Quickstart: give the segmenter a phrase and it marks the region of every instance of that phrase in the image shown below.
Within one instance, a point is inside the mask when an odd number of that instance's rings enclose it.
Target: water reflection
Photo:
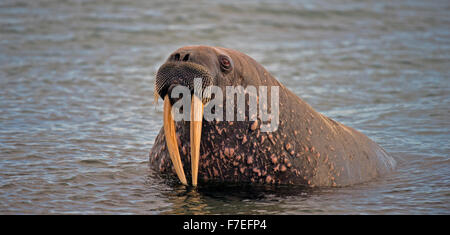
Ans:
[[[168,202],[172,203],[172,208],[162,214],[191,214],[195,215],[202,214],[209,214],[208,205],[202,195],[194,189],[183,186],[178,187],[174,188],[173,194],[162,194],[167,197]]]
[[[301,200],[306,200],[311,196],[320,194],[324,189],[301,187],[303,186],[279,186],[257,185],[246,184],[242,185],[224,184],[214,184],[200,185],[197,187],[179,185],[177,182],[166,180],[162,182],[170,187],[160,194],[171,206],[169,210],[163,212],[163,214],[257,214],[273,214],[286,213],[291,208],[285,208],[282,202],[294,197],[296,201]]]

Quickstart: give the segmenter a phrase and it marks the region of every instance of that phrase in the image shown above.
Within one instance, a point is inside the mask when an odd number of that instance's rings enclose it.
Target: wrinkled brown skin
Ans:
[[[259,128],[260,122],[243,121],[239,122],[216,121],[208,122],[203,120],[200,154],[199,173],[198,177],[200,185],[209,182],[236,183],[285,184],[312,186],[345,186],[367,181],[390,172],[395,168],[396,162],[386,151],[362,133],[335,121],[317,112],[310,106],[285,87],[279,82],[257,62],[243,53],[230,49],[202,46],[191,46],[178,49],[175,53],[190,53],[192,61],[206,66],[216,77],[216,86],[221,87],[225,96],[225,85],[279,86],[280,118],[279,129],[274,132],[261,132]],[[169,174],[176,178],[166,145],[163,128],[161,129],[150,152],[150,167],[165,175]],[[181,157],[186,175],[190,179],[190,165],[189,122],[180,121],[176,123],[178,142]],[[234,66],[232,71],[227,74],[220,74],[220,68],[216,58],[220,54],[225,54],[232,58]]]

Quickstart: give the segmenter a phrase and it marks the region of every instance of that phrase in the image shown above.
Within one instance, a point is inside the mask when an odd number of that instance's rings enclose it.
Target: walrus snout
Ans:
[[[201,92],[195,95],[200,96],[202,93],[202,97],[205,104],[209,99],[209,92],[205,92],[209,86],[213,85],[213,77],[206,67],[199,64],[187,61],[180,62],[170,60],[164,64],[159,68],[156,76],[155,85],[155,93],[159,95],[163,99],[167,95],[173,99],[172,92],[176,86],[184,86],[190,90],[191,95],[194,95],[194,91]],[[196,77],[200,79],[201,83],[197,84],[195,82]],[[182,56],[178,53],[172,57],[177,58]],[[190,54],[186,54],[183,59],[188,59],[189,55]],[[174,94],[176,98],[179,94]]]

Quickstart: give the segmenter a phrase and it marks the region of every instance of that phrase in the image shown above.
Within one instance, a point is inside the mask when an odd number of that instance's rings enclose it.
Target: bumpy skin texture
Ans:
[[[243,53],[230,49],[202,46],[182,47],[173,53],[190,54],[191,61],[206,66],[215,79],[214,85],[221,87],[225,96],[225,86],[279,86],[279,123],[278,130],[274,132],[261,132],[259,128],[261,121],[203,121],[198,179],[200,184],[211,182],[278,184],[290,184],[310,186],[343,186],[364,182],[390,172],[395,168],[396,162],[386,151],[362,133],[335,121],[315,111],[310,106],[281,84],[257,62]],[[150,152],[150,167],[162,174],[176,177],[167,148],[163,129],[161,129]],[[176,123],[177,137],[182,162],[188,181],[191,177],[189,122],[181,121]],[[226,74],[221,73],[216,57],[223,54],[229,56],[233,63],[233,70]],[[249,120],[247,111],[245,120]],[[226,110],[224,105],[224,115]]]

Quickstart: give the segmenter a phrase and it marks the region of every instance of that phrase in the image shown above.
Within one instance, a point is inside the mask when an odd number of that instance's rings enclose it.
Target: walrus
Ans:
[[[365,182],[393,171],[397,162],[381,147],[360,132],[331,119],[317,112],[310,106],[273,77],[264,67],[247,55],[238,51],[221,47],[201,46],[185,46],[174,51],[156,73],[155,86],[156,99],[161,98],[164,102],[164,123],[150,151],[149,162],[150,167],[163,175],[172,177],[176,175],[182,184],[195,186],[212,182],[240,184],[301,185],[309,187],[326,186],[345,186]],[[202,117],[206,106],[213,98],[211,92],[203,98],[193,91],[198,88],[205,95],[208,87],[213,85],[220,88],[224,94],[227,86],[257,87],[278,87],[278,119],[274,131],[261,131],[264,121],[245,110],[244,119],[239,121],[217,120],[206,120]],[[187,87],[191,93],[191,107],[181,110],[190,114],[191,120],[174,121],[172,108],[175,102],[180,100],[169,95],[177,85]],[[201,84],[195,87],[194,78],[201,78]],[[227,108],[224,100],[218,107]],[[249,105],[250,96],[246,96],[245,102]],[[234,95],[224,99],[235,99]],[[260,102],[259,95],[256,102]]]

